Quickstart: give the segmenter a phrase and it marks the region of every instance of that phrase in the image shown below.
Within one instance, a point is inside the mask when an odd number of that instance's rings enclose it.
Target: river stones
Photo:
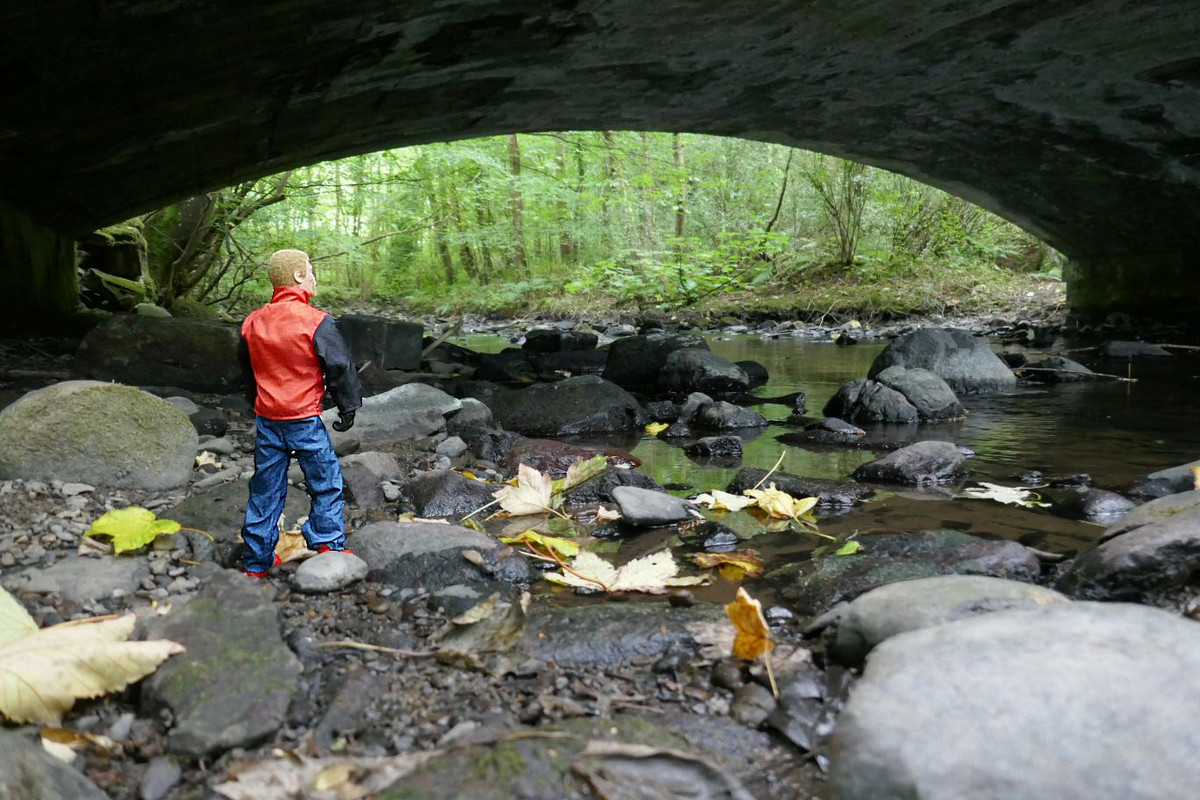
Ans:
[[[588,665],[622,665],[634,660],[658,659],[670,651],[697,652],[703,643],[699,640],[712,624],[725,619],[723,608],[718,607],[666,608],[661,604],[637,603],[608,604],[566,607],[537,605],[528,613],[524,632],[519,649],[526,656],[565,667]]]
[[[708,349],[689,347],[672,351],[667,357],[661,371],[660,386],[666,391],[680,393],[696,391],[712,395],[740,394],[746,391],[750,381],[749,377],[741,367]]]
[[[603,377],[629,390],[654,390],[658,388],[662,370],[670,353],[683,348],[693,348],[708,349],[708,344],[702,335],[659,332],[617,339],[609,347],[609,355]]]
[[[584,375],[546,384],[536,384],[522,389],[496,392],[488,402],[493,412],[496,423],[505,429],[533,437],[560,436],[639,430],[644,427],[648,419],[637,400],[617,384],[593,375]]]
[[[768,423],[765,417],[756,411],[724,401],[715,401],[702,405],[690,421],[690,425],[697,430],[730,430],[767,427]]]
[[[874,647],[894,635],[980,614],[1017,608],[1032,608],[1069,601],[1067,597],[1055,591],[1026,583],[979,575],[942,575],[887,584],[861,595],[846,605],[836,607],[815,621],[805,633],[811,633],[828,626],[833,627],[826,653],[834,662],[851,667],[859,667]]]
[[[1035,610],[1002,611],[894,636],[875,649],[839,720],[832,741],[830,787],[831,800],[895,800],[918,797],[928,800],[1155,800],[1193,797],[1200,782],[1200,726],[1195,725],[1200,713],[1200,625],[1154,608],[1122,604],[1068,603]]]
[[[151,715],[164,706],[170,709],[174,720],[167,744],[171,752],[195,757],[212,756],[230,748],[254,745],[281,728],[303,667],[282,639],[272,588],[232,570],[216,571],[190,602],[166,616],[147,619],[142,625],[148,639],[169,639],[185,646],[186,652],[169,660],[143,683],[143,707]]]
[[[943,530],[912,533],[867,535],[859,538],[864,550],[852,556],[819,558],[815,561],[785,567],[768,574],[766,578],[779,592],[782,599],[793,606],[800,615],[813,615],[823,612],[835,603],[852,599],[874,588],[895,582],[949,574],[985,575],[1031,582],[1040,575],[1040,565],[1033,553],[1018,543],[1005,540],[987,540],[957,531]]]
[[[361,510],[370,510],[382,508],[387,502],[381,485],[386,481],[399,481],[405,473],[394,455],[373,451],[346,456],[341,459],[345,498],[348,502],[352,502]]]
[[[855,480],[862,481],[923,486],[952,482],[965,477],[968,473],[967,457],[951,442],[933,441],[923,441],[894,451],[858,467],[852,475]]]
[[[368,564],[370,579],[404,588],[418,586],[432,591],[455,584],[490,585],[495,580],[517,583],[527,582],[530,577],[530,567],[525,557],[489,536],[463,527],[434,523],[375,522],[365,526],[355,533],[350,543],[354,552]]]
[[[916,409],[920,420],[927,422],[961,419],[966,416],[966,411],[949,385],[938,375],[930,370],[916,367],[910,368],[894,365],[879,372],[873,379],[877,382],[902,394],[906,400]]]
[[[49,754],[36,737],[36,731],[0,731],[0,796],[7,800],[107,800],[108,796],[71,766]]]
[[[188,417],[167,401],[130,386],[92,381],[66,381],[29,393],[0,412],[0,479],[52,480],[148,491],[163,491],[188,485],[199,438]]]
[[[1193,489],[1195,484],[1195,477],[1191,471],[1192,467],[1200,467],[1200,459],[1186,464],[1154,472],[1140,478],[1131,485],[1128,492],[1130,496],[1144,499],[1155,498],[1189,491]]]
[[[129,595],[138,589],[140,581],[150,575],[145,559],[136,558],[95,558],[80,556],[73,553],[47,567],[30,569],[11,575],[5,574],[5,583],[15,591],[49,594],[56,593],[68,600],[81,605],[100,600],[107,600],[115,595]]]
[[[738,471],[725,490],[730,493],[737,494],[761,484],[765,486],[772,483],[779,489],[797,498],[814,497],[818,498],[818,507],[849,507],[860,503],[874,494],[874,489],[856,482],[804,477],[784,472],[773,472],[765,483],[769,471],[758,468],[747,467]]]
[[[887,368],[896,365],[909,368],[922,368],[933,372],[941,377],[955,393],[977,393],[1007,391],[1015,387],[1016,379],[1012,372],[991,349],[985,340],[978,339],[965,330],[923,328],[898,338],[876,357],[868,373],[868,378],[874,379]]]

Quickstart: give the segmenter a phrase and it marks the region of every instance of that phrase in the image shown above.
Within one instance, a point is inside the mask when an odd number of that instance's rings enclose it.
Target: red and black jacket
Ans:
[[[339,411],[344,413],[358,409],[362,404],[362,388],[347,345],[330,315],[309,305],[310,294],[297,286],[275,287],[270,303],[251,313],[242,324],[240,356],[246,376],[247,396],[251,397],[256,415],[275,420],[290,420],[307,418],[320,414],[322,397],[327,388]]]

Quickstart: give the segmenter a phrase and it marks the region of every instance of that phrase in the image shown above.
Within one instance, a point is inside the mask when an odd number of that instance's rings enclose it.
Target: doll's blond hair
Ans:
[[[295,285],[295,273],[307,274],[309,259],[305,252],[293,249],[286,249],[275,252],[270,258],[267,269],[269,277],[274,287]]]

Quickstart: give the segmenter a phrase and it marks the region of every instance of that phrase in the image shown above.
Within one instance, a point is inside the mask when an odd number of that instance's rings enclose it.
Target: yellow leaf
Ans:
[[[724,567],[733,567],[739,569],[745,577],[756,577],[763,574],[764,568],[759,559],[756,552],[751,550],[722,553],[702,553],[694,555],[692,559],[697,566],[704,569],[717,567],[722,569],[724,575]]]
[[[518,482],[516,486],[506,486],[492,494],[503,510],[515,516],[543,513],[551,510],[553,483],[549,476],[543,475],[537,470],[522,463],[518,469]]]
[[[694,500],[699,504],[704,505],[713,510],[719,510],[738,511],[756,504],[756,499],[752,497],[735,495],[719,490],[714,490],[710,493],[701,494]]]
[[[581,549],[578,543],[563,537],[544,535],[532,530],[528,530],[514,537],[501,537],[500,541],[506,544],[532,544],[538,552],[554,551],[564,558],[572,558],[579,555]]]
[[[806,513],[816,506],[818,499],[811,497],[798,500],[787,493],[777,488],[772,482],[766,490],[748,489],[743,492],[746,496],[754,498],[759,506],[770,516],[780,519],[794,519]]]
[[[655,436],[668,428],[670,424],[658,422],[660,423],[650,423],[645,426],[645,433],[648,435]]]
[[[167,658],[185,649],[179,644],[164,640],[140,642],[125,642],[134,629],[137,617],[132,614],[117,618],[107,617],[65,623],[40,630],[7,592],[0,590],[0,714],[18,723],[29,722],[56,724],[77,699],[97,697],[118,690],[152,673]]]
[[[760,602],[749,595],[744,588],[739,587],[735,600],[726,606],[726,613],[737,631],[732,650],[734,656],[743,660],[753,660],[773,650],[774,646],[769,628],[766,623]]]
[[[564,492],[589,480],[605,472],[608,464],[606,455],[599,454],[589,459],[575,461],[569,468],[564,478],[559,481],[555,481],[553,491],[557,493]]]
[[[308,548],[307,543],[299,529],[293,531],[282,531],[275,549],[275,553],[282,563],[306,559],[317,554]]]
[[[202,451],[195,459],[194,468],[198,469],[203,466],[207,465],[211,465],[218,469],[222,469],[222,464],[217,460],[214,453],[207,451]]]
[[[180,523],[172,520],[159,520],[152,511],[136,506],[131,506],[126,508],[109,511],[94,521],[85,535],[111,538],[114,550],[118,554],[139,549],[153,541],[158,535],[175,533],[181,529]]]

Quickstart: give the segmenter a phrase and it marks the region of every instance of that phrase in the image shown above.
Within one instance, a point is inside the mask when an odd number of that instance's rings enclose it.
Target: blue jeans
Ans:
[[[255,472],[250,482],[250,489],[242,535],[245,545],[243,560],[244,570],[255,572],[265,571],[273,565],[275,548],[279,537],[279,520],[283,512],[287,490],[287,476],[293,452],[304,474],[311,501],[310,516],[301,529],[310,550],[324,544],[335,550],[343,550],[345,545],[343,478],[339,463],[320,416],[303,419],[282,421],[256,417]]]

